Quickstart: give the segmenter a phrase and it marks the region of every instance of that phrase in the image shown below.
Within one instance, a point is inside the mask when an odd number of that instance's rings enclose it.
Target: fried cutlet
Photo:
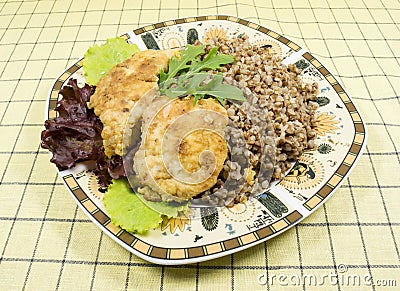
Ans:
[[[123,137],[127,120],[134,105],[149,91],[157,86],[158,76],[161,69],[167,69],[170,57],[175,53],[171,50],[147,50],[138,52],[123,62],[115,66],[98,82],[95,92],[91,97],[88,107],[93,108],[95,113],[100,119],[104,126],[102,133],[105,154],[109,157],[116,155],[123,156]]]
[[[214,185],[227,157],[228,150],[224,135],[224,130],[228,121],[226,109],[213,99],[201,99],[195,106],[193,98],[171,99],[161,96],[159,101],[154,103],[144,112],[142,130],[142,142],[139,149],[134,158],[134,168],[144,188],[139,188],[139,192],[143,190],[142,194],[147,194],[146,186],[151,188],[152,193],[161,193],[162,200],[173,200],[180,201],[189,199],[204,191],[209,189]]]

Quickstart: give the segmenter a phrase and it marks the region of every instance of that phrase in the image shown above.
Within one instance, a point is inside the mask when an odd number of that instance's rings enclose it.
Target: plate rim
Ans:
[[[310,62],[324,77],[335,90],[337,94],[346,106],[346,109],[350,115],[354,126],[354,132],[352,145],[347,152],[340,165],[320,190],[315,193],[302,204],[308,211],[307,215],[303,215],[294,209],[301,216],[283,228],[255,241],[245,244],[239,245],[238,247],[211,254],[207,254],[204,250],[202,256],[186,257],[187,250],[184,258],[162,258],[151,256],[153,249],[151,245],[145,254],[134,247],[138,241],[142,241],[135,235],[129,234],[137,239],[129,245],[119,237],[123,233],[129,233],[124,230],[116,230],[108,225],[112,224],[108,216],[103,213],[109,219],[103,223],[100,223],[78,198],[74,191],[79,189],[86,195],[77,182],[77,188],[72,187],[65,178],[74,177],[69,175],[69,171],[61,171],[54,165],[66,188],[78,205],[94,224],[120,245],[130,252],[147,261],[158,264],[167,265],[173,265],[194,263],[213,259],[234,253],[249,248],[276,236],[296,225],[315,211],[329,199],[340,187],[344,182],[360,159],[365,148],[368,137],[368,133],[366,125],[357,106],[337,79],[323,64],[310,53],[285,37],[263,26],[235,16],[225,15],[209,15],[207,16],[202,16],[179,18],[156,23],[138,28],[126,33],[121,36],[126,40],[131,38],[130,33],[137,35],[163,27],[206,20],[213,21],[227,21],[241,24],[257,30],[260,28],[268,35],[265,31],[271,32],[277,40],[296,51],[296,53],[301,52],[301,56]],[[45,119],[54,118],[55,114],[54,110],[59,92],[69,77],[81,68],[83,57],[81,57],[63,71],[53,82],[50,89],[46,100]],[[309,209],[305,205],[311,198],[316,197],[322,188],[328,186],[332,177],[338,174],[338,171],[350,153],[355,154],[355,158],[348,167],[337,183],[330,190],[324,197],[319,196],[320,201]],[[362,139],[358,149],[355,153],[351,152],[357,133],[360,133]],[[356,124],[360,124],[363,130],[363,133],[356,131]],[[327,79],[327,75],[334,80],[336,88],[331,81]],[[352,113],[360,120],[356,123],[354,120]],[[266,227],[257,229],[256,231],[271,227],[268,224]],[[205,248],[208,244],[204,244],[197,247]],[[343,99],[339,94],[343,94],[343,98],[347,98],[347,103]],[[352,111],[350,111],[346,104],[349,104]],[[190,249],[190,247],[186,247],[181,249]],[[324,74],[319,70],[323,70],[326,74]],[[174,248],[166,248],[168,254],[168,250]],[[293,44],[292,47],[287,44]],[[253,232],[247,232],[246,235]],[[103,212],[99,209],[95,210]],[[54,115],[51,115],[52,110]]]

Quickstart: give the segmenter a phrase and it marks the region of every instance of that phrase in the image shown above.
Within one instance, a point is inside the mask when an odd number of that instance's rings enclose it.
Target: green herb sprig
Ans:
[[[232,100],[245,101],[242,90],[232,85],[226,84],[222,84],[223,76],[219,73],[211,75],[204,72],[214,70],[220,70],[222,65],[232,63],[234,60],[233,56],[222,54],[218,54],[218,47],[213,47],[204,58],[200,58],[205,54],[204,45],[187,45],[185,49],[180,52],[180,57],[172,57],[169,64],[168,72],[161,71],[159,82],[160,92],[171,98],[175,98],[189,95],[193,95],[195,104],[207,95],[215,97],[220,103],[224,105],[226,100]],[[207,78],[211,79],[207,82]]]

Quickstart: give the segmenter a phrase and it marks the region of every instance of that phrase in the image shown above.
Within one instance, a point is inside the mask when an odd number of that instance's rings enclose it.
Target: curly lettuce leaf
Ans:
[[[108,73],[111,68],[117,64],[124,61],[135,53],[139,51],[139,49],[136,44],[128,44],[124,39],[120,37],[106,39],[106,43],[100,46],[96,45],[90,47],[84,55],[83,64],[84,71],[84,75],[88,84],[92,85],[96,85],[101,78]]]
[[[45,129],[41,134],[41,147],[49,150],[52,154],[51,162],[56,164],[59,170],[65,170],[74,167],[78,161],[95,160],[103,153],[103,142],[101,136],[103,126],[99,118],[94,114],[93,110],[86,107],[94,88],[86,84],[82,87],[78,86],[77,79],[70,79],[67,84],[60,91],[62,98],[58,101],[55,109],[58,113],[58,117],[51,119],[45,121]]]
[[[134,193],[126,179],[122,178],[112,182],[104,196],[103,201],[105,208],[113,224],[117,225],[131,233],[137,233],[141,234],[150,229],[155,228],[161,224],[163,215],[170,216],[177,216],[180,211],[187,211],[188,205],[160,202],[144,202],[138,194]]]

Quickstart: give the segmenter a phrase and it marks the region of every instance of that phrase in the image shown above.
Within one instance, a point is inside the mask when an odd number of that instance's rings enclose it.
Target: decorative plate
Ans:
[[[365,145],[367,135],[365,126],[359,113],[349,96],[331,73],[312,55],[285,37],[260,25],[236,17],[219,15],[186,18],[162,22],[136,29],[122,36],[129,42],[137,44],[140,49],[164,49],[184,46],[188,43],[192,44],[196,39],[203,40],[218,35],[247,34],[252,42],[262,45],[269,45],[282,56],[283,63],[289,64],[293,63],[302,70],[303,77],[318,82],[320,90],[317,100],[319,104],[318,115],[317,137],[314,150],[304,153],[282,180],[274,182],[269,191],[245,203],[229,208],[193,208],[186,216],[164,220],[159,228],[150,231],[145,235],[133,235],[112,224],[100,199],[102,192],[92,171],[93,163],[89,162],[81,163],[70,170],[58,172],[66,186],[79,206],[97,226],[123,247],[138,256],[153,263],[170,265],[192,263],[208,260],[227,255],[248,248],[271,238],[287,230],[309,215],[321,205],[337,190],[359,158]],[[56,118],[55,106],[59,97],[59,92],[70,77],[82,79],[82,58],[65,71],[55,82],[49,95],[45,118]],[[191,219],[195,216],[201,219]]]

